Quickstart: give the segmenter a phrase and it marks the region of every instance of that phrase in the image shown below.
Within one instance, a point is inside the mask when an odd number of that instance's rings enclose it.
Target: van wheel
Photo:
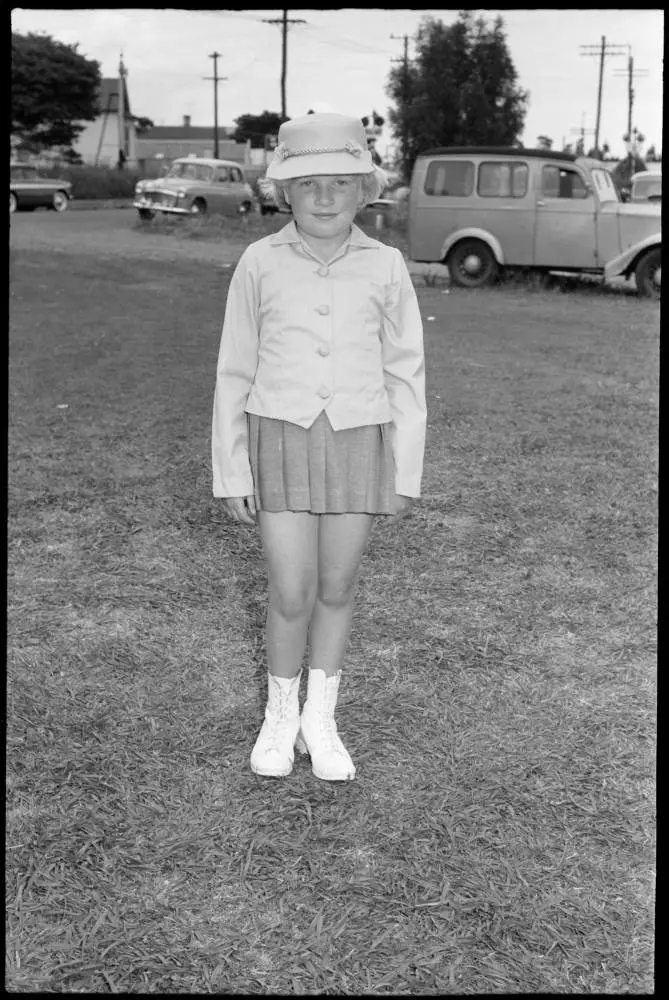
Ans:
[[[492,283],[498,275],[499,269],[497,262],[489,247],[483,241],[475,239],[465,239],[458,243],[450,253],[447,260],[452,280],[458,286],[468,288],[478,288]]]
[[[635,280],[638,293],[646,297],[659,298],[661,291],[661,249],[655,248],[642,257],[635,270]]]
[[[141,208],[143,209],[138,209],[138,214],[140,219],[145,220],[151,220],[154,216],[154,212],[148,209]]]

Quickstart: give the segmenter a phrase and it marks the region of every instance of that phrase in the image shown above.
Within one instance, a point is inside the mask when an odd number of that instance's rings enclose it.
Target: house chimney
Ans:
[[[191,123],[191,116],[189,115],[184,115],[183,118],[183,126],[186,127],[190,127]]]

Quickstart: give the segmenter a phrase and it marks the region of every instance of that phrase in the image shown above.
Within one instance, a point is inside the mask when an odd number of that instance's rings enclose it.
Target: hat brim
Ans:
[[[320,153],[290,156],[282,159],[274,158],[267,167],[266,176],[273,180],[290,180],[300,177],[324,175],[363,175],[373,172],[374,166],[371,154],[368,150],[362,150],[358,156],[346,152]]]

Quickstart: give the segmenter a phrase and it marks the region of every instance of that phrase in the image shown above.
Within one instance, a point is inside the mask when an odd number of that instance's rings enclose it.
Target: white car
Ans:
[[[176,158],[165,176],[154,180],[140,180],[136,186],[133,204],[142,219],[151,219],[155,214],[196,215],[208,212],[235,215],[252,211],[254,206],[254,194],[244,175],[243,167],[234,161],[197,157]]]
[[[661,202],[662,192],[662,176],[660,172],[642,171],[632,174],[629,202],[642,202],[646,201],[657,202]]]

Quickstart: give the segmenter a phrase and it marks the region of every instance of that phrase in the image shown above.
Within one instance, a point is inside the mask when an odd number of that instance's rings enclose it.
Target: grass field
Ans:
[[[645,993],[653,990],[656,546],[659,305],[586,288],[566,295],[512,287],[474,293],[418,287],[426,334],[429,422],[423,498],[403,522],[378,522],[365,560],[338,712],[339,728],[359,770],[355,781],[342,786],[318,781],[303,758],[287,780],[258,779],[247,765],[264,707],[265,577],[257,531],[228,523],[210,491],[209,428],[216,357],[227,283],[223,271],[190,261],[143,259],[140,231],[133,258],[16,249],[12,258],[9,425],[6,988],[10,991],[390,995],[521,993]]]

